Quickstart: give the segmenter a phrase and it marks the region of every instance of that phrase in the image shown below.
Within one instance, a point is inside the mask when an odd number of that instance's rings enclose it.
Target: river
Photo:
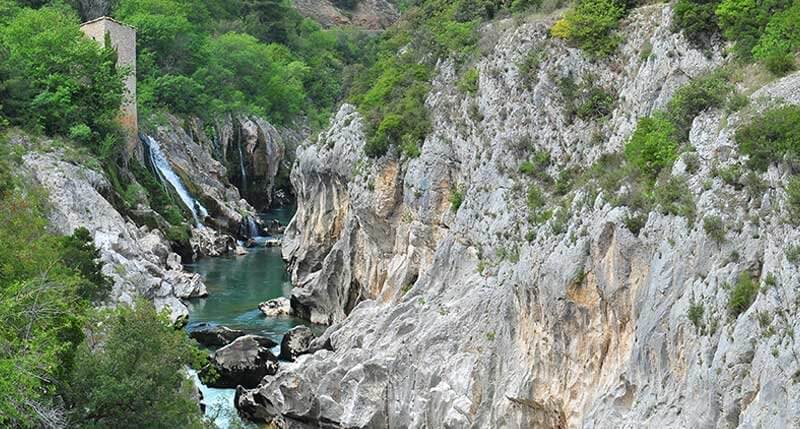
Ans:
[[[203,275],[209,294],[208,298],[190,301],[189,306],[190,317],[187,329],[200,322],[211,322],[250,333],[267,336],[279,343],[286,331],[304,322],[293,317],[266,318],[258,309],[258,304],[267,300],[283,296],[288,296],[291,288],[285,264],[281,257],[280,248],[257,247],[248,250],[247,255],[235,257],[205,258],[186,266],[187,270]],[[201,385],[208,416],[214,418],[217,425],[222,429],[233,427],[250,427],[239,419],[233,406],[234,389],[216,389]],[[278,219],[282,225],[287,225],[293,214],[293,209],[277,209],[260,216],[265,220]],[[273,352],[278,353],[277,347]]]

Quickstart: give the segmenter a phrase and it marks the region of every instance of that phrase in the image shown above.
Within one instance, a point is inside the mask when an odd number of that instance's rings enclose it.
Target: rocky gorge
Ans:
[[[42,142],[22,134],[13,138],[12,145],[34,150],[24,157],[23,164],[29,177],[46,191],[51,206],[50,223],[57,234],[69,234],[81,227],[88,229],[100,251],[104,274],[112,278],[114,286],[107,304],[132,303],[135,297],[141,295],[154,302],[158,310],[166,309],[174,321],[185,320],[189,314],[184,300],[207,296],[207,290],[200,276],[186,272],[182,264],[201,257],[213,257],[242,252],[240,241],[259,234],[263,227],[256,217],[257,210],[244,199],[234,182],[239,176],[230,173],[226,165],[242,166],[242,171],[250,173],[248,195],[263,206],[271,205],[275,189],[274,180],[287,161],[284,156],[287,146],[290,150],[300,138],[298,133],[286,130],[281,133],[263,119],[228,119],[217,126],[220,134],[213,140],[200,131],[198,123],[185,124],[174,117],[168,117],[166,123],[153,129],[152,136],[144,135],[137,161],[148,167],[161,181],[160,185],[194,217],[186,248],[177,250],[166,234],[171,228],[165,219],[151,207],[147,199],[140,199],[135,207],[120,209],[121,198],[106,175],[89,167],[91,163],[51,141]],[[227,154],[237,151],[237,158],[228,159]],[[154,149],[158,151],[158,162],[153,156]],[[232,148],[246,148],[241,153]],[[166,177],[160,169],[168,169]]]
[[[792,167],[781,163],[758,175],[759,191],[747,192],[741,175],[727,180],[719,171],[742,163],[734,137],[736,129],[771,105],[800,103],[800,73],[771,81],[745,70],[735,85],[750,103],[736,113],[716,107],[694,116],[688,138],[692,150],[682,154],[667,173],[687,187],[677,193],[685,209],[650,208],[639,218],[631,206],[617,203],[630,187],[604,191],[578,181],[564,191],[540,195],[550,216],[532,220],[529,185],[535,181],[519,167],[530,151],[549,155],[540,169],[549,177],[595,165],[622,149],[640,119],[666,106],[680,86],[721,66],[725,60],[720,43],[702,51],[671,30],[671,7],[660,4],[636,8],[622,24],[625,42],[610,60],[592,61],[549,34],[554,17],[493,21],[482,28],[478,89],[473,95],[459,90],[456,64],[440,61],[427,102],[434,126],[416,159],[394,153],[374,160],[365,157],[365,122],[353,106],[342,105],[327,131],[298,149],[291,179],[299,205],[282,245],[293,285],[291,311],[313,322],[332,325],[310,345],[317,352],[300,356],[263,379],[258,387],[237,393],[237,408],[245,417],[288,427],[790,427],[798,423],[796,325],[798,268],[784,254],[798,236],[789,222],[785,184]],[[575,85],[600,86],[617,95],[615,105],[604,121],[570,116],[566,79]],[[744,277],[762,287],[742,314],[731,312],[731,289]],[[718,239],[711,239],[710,217],[727,225]],[[532,73],[521,68],[531,54],[538,55]]]

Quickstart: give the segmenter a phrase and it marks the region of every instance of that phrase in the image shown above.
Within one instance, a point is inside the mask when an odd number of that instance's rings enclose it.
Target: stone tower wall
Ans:
[[[134,153],[138,140],[138,115],[136,97],[136,30],[131,27],[107,17],[101,17],[83,24],[80,29],[89,37],[101,44],[105,43],[106,33],[110,36],[112,46],[118,53],[118,67],[126,67],[130,71],[125,81],[126,94],[121,110],[120,123],[128,133],[128,154]]]

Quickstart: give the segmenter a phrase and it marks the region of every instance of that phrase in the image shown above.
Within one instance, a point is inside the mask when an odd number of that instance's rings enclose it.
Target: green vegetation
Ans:
[[[535,185],[531,185],[528,189],[526,198],[527,206],[530,211],[535,212],[539,210],[545,206],[546,202],[543,193],[539,187]]]
[[[742,153],[749,156],[747,164],[750,167],[759,171],[765,171],[771,163],[780,162],[787,156],[791,159],[798,159],[800,155],[800,107],[794,106],[784,106],[771,109],[753,119],[751,123],[738,129],[736,133],[736,140]]]
[[[797,265],[800,261],[800,245],[789,245],[784,251],[787,261],[793,264]]]
[[[615,100],[614,96],[602,88],[595,86],[591,86],[588,90],[583,99],[577,106],[576,113],[578,117],[585,120],[601,118],[608,116],[611,114]]]
[[[463,189],[459,187],[455,187],[455,188],[451,190],[451,194],[449,198],[449,202],[451,203],[451,210],[455,213],[457,212],[463,203],[465,195]]]
[[[741,273],[738,278],[734,286],[730,289],[728,306],[730,314],[734,319],[747,310],[756,298],[758,291],[758,285],[748,273]]]
[[[705,230],[707,236],[717,243],[722,243],[725,238],[726,229],[724,224],[719,216],[715,216],[711,215],[704,218],[703,223],[704,232]]]
[[[479,88],[479,72],[477,68],[472,68],[466,71],[461,78],[458,83],[458,87],[462,92],[473,95],[476,94]]]
[[[634,133],[624,149],[625,157],[628,162],[642,172],[646,177],[655,178],[663,168],[670,166],[677,156],[678,142],[676,138],[676,130],[673,124],[660,114],[640,119]]]
[[[10,174],[14,167],[6,144],[0,138],[0,243],[0,349],[0,427],[36,428],[55,423],[59,427],[158,427],[169,420],[169,427],[201,427],[201,415],[198,406],[181,386],[186,386],[181,371],[184,366],[196,360],[197,355],[183,333],[167,324],[163,316],[159,318],[150,304],[138,302],[135,310],[125,308],[95,315],[92,304],[103,300],[110,289],[110,281],[102,273],[91,235],[86,229],[76,229],[72,235],[63,237],[52,234],[47,227],[45,194],[33,185]]]
[[[734,52],[739,58],[748,59],[753,58],[760,61],[774,74],[782,75],[796,68],[795,56],[800,48],[800,31],[796,25],[800,20],[800,5],[797,1],[783,0],[771,0],[760,2],[749,0],[679,0],[674,9],[673,22],[675,30],[683,31],[689,40],[699,45],[705,45],[715,33],[721,30],[722,35],[729,40],[735,42]]]
[[[697,332],[700,332],[703,327],[704,306],[702,302],[696,302],[692,300],[689,307],[687,316],[695,328]]]
[[[123,94],[122,71],[115,69],[115,53],[84,37],[79,30],[76,17],[56,7],[44,7],[37,10],[22,8],[0,28],[0,91],[1,109],[0,114],[13,124],[49,134],[70,135],[89,145],[98,155],[110,157],[116,144],[116,118]]]
[[[569,41],[585,51],[592,57],[604,57],[613,53],[623,40],[616,32],[620,19],[626,14],[626,3],[613,0],[580,0],[575,7],[567,12],[561,20],[557,21],[550,31],[552,35]]]
[[[517,65],[520,77],[525,87],[530,90],[538,81],[539,67],[543,58],[542,52],[537,50],[530,50],[519,64]]]
[[[423,2],[409,2],[401,20],[382,35],[364,56],[361,64],[354,68],[357,73],[350,86],[348,100],[357,106],[366,119],[367,131],[366,153],[371,157],[379,157],[385,155],[391,147],[420,147],[431,128],[430,120],[425,103],[435,65],[440,59],[451,58],[460,67],[477,52],[477,30],[480,23],[508,10],[519,11],[539,5],[537,1],[505,0],[463,0],[457,1],[431,0]],[[477,92],[478,74],[476,69],[466,70],[458,86],[465,93]],[[478,120],[480,115],[471,115]]]
[[[143,428],[148,427],[205,428],[197,403],[192,396],[193,382],[184,374],[184,368],[190,364],[200,365],[203,355],[181,330],[175,329],[164,314],[159,314],[149,302],[139,299],[134,308],[123,306],[117,310],[100,312],[90,321],[86,339],[77,351],[75,368],[65,390],[65,399],[72,409],[74,421],[81,427]],[[102,337],[102,348],[98,345]]]
[[[660,207],[662,213],[671,215],[680,216],[687,218],[691,224],[695,218],[696,209],[692,193],[684,179],[679,177],[672,177],[664,183],[659,184],[654,190],[653,199],[656,205]]]
[[[724,106],[733,87],[727,82],[726,77],[722,72],[714,72],[694,79],[678,89],[667,106],[667,114],[669,119],[675,126],[678,138],[683,141],[688,140],[689,134],[694,118],[707,109],[720,107]]]
[[[341,96],[345,83],[342,77],[351,74],[349,66],[359,61],[360,46],[369,43],[369,38],[361,33],[339,30],[324,30],[316,23],[299,15],[287,0],[246,0],[193,2],[188,0],[118,0],[113,11],[113,16],[137,28],[139,49],[137,65],[140,104],[144,110],[167,109],[175,113],[199,116],[210,121],[226,113],[262,115],[277,124],[286,124],[305,113],[314,125],[322,125]]]
[[[674,31],[682,31],[689,41],[699,46],[704,46],[708,44],[712,36],[719,31],[717,19],[715,12],[718,2],[715,0],[678,0],[675,5],[673,11],[673,27]]]
[[[787,198],[786,202],[791,216],[791,223],[797,224],[800,220],[800,177],[795,176],[790,179],[786,187]]]

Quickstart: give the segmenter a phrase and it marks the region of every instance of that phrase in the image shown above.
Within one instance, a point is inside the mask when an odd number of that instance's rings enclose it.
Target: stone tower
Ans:
[[[136,32],[133,27],[123,24],[109,17],[101,17],[82,24],[81,28],[82,32],[99,43],[104,44],[108,34],[112,47],[117,51],[118,59],[118,66],[129,68],[130,72],[125,81],[126,94],[121,108],[120,123],[128,134],[127,145],[127,151],[129,155],[134,153],[138,144],[138,115],[136,97]]]

